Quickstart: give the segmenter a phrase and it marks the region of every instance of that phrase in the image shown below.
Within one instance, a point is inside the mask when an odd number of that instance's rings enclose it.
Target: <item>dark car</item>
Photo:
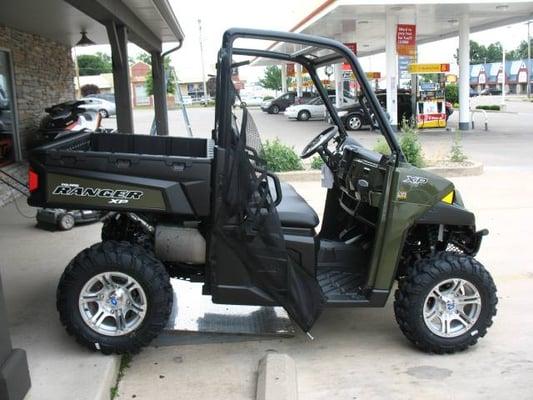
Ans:
[[[270,114],[277,114],[281,111],[283,111],[288,107],[293,104],[297,102],[300,104],[304,103],[316,97],[316,94],[311,92],[303,92],[301,98],[299,99],[296,92],[287,92],[278,97],[274,99],[264,101],[261,107],[262,111],[267,112]]]
[[[354,103],[356,104],[339,108],[338,113],[347,130],[358,130],[365,126],[371,125],[372,121],[371,111],[362,106],[359,102]],[[398,90],[398,121],[409,120],[412,116],[411,94],[410,90]],[[386,90],[379,90],[375,92],[378,100],[384,110],[386,110]],[[453,105],[447,101],[445,105],[446,111],[446,120],[453,112]]]
[[[479,94],[480,95],[502,95],[502,90],[498,88],[486,88],[482,90],[481,90]],[[506,91],[506,95],[508,92],[509,91]]]

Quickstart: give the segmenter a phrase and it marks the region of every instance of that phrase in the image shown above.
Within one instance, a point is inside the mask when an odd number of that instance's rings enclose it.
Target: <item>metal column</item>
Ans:
[[[302,97],[302,89],[303,85],[302,78],[302,65],[300,64],[296,64],[295,68],[296,78],[296,85],[297,97]]]
[[[463,14],[460,19],[459,24],[459,130],[469,130],[470,128],[470,56],[469,35],[470,27],[468,14]]]
[[[337,108],[341,107],[343,104],[343,92],[344,86],[343,77],[342,64],[338,63],[334,65],[335,92],[335,104]]]
[[[127,28],[124,26],[118,26],[115,22],[111,22],[105,25],[112,51],[113,74],[115,95],[117,127],[118,131],[124,133],[133,133],[133,117],[131,101],[131,89],[129,73],[128,54],[127,47],[128,39]]]
[[[166,83],[164,65],[164,58],[160,52],[151,52],[152,67],[153,87],[154,105],[155,127],[158,136],[168,136],[169,133],[166,94]]]
[[[5,400],[22,400],[30,388],[31,384],[26,355],[25,351],[21,349],[12,349],[12,345],[8,328],[6,306],[5,308],[1,278],[0,275],[0,399]]]
[[[288,89],[287,84],[287,64],[282,64],[281,67],[281,79],[282,89],[282,93],[287,93]]]
[[[391,125],[394,130],[398,130],[397,94],[398,76],[397,78],[398,66],[396,48],[396,32],[398,21],[398,16],[387,9],[386,20],[385,44],[386,54],[386,108],[390,117]]]

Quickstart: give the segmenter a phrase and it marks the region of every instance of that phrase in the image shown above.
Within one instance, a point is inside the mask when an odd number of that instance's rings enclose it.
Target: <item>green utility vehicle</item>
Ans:
[[[341,43],[325,38],[301,34],[231,28],[224,35],[217,63],[215,123],[211,138],[168,137],[125,134],[80,133],[65,137],[34,151],[30,159],[30,206],[107,211],[100,242],[80,252],[66,268],[57,290],[57,304],[62,324],[82,344],[105,353],[136,352],[160,333],[169,318],[173,300],[170,276],[203,283],[203,294],[222,304],[282,306],[305,333],[309,331],[325,307],[384,307],[397,281],[394,306],[397,322],[407,338],[425,352],[448,353],[465,349],[486,334],[496,312],[496,288],[490,275],[474,257],[487,230],[476,230],[474,214],[465,209],[461,197],[450,181],[407,163],[384,112],[376,98],[355,55]],[[318,215],[295,190],[265,168],[258,130],[248,110],[233,107],[236,95],[232,80],[232,69],[263,59],[272,59],[278,63],[300,63],[308,72],[334,123],[308,143],[300,156],[305,159],[317,153],[324,159],[329,186],[320,228]],[[367,149],[347,133],[318,76],[319,69],[340,61],[350,65],[368,109],[391,150],[387,157]],[[258,48],[242,47],[238,43],[259,43]],[[277,43],[271,50],[262,50],[272,41]]]

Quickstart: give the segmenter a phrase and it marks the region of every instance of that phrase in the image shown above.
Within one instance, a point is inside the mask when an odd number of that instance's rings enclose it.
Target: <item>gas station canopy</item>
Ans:
[[[328,0],[313,11],[290,30],[294,32],[323,36],[345,42],[357,42],[357,54],[361,57],[384,52],[386,42],[384,33],[386,29],[386,14],[393,12],[401,23],[410,23],[416,25],[416,38],[417,44],[424,44],[456,36],[459,32],[459,19],[465,15],[469,17],[470,25],[470,33],[491,29],[528,20],[533,16],[533,2],[502,1],[473,1],[467,2],[450,0],[430,1],[419,0],[397,1]],[[277,50],[284,50],[273,47]]]

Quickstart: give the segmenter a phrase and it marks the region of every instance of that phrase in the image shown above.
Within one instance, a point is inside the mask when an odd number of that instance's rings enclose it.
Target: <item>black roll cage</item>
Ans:
[[[316,68],[344,59],[348,61],[365,97],[373,112],[384,136],[396,161],[406,161],[399,144],[392,128],[373,91],[355,54],[345,45],[337,41],[322,37],[298,33],[282,32],[242,28],[231,28],[224,33],[221,48],[218,55],[217,66],[218,70],[216,86],[217,98],[215,116],[215,128],[213,132],[213,138],[219,147],[226,148],[231,142],[232,128],[231,130],[232,89],[231,72],[233,55],[249,56],[267,58],[301,64],[306,68],[326,107],[342,136],[346,137],[347,133],[316,72]],[[280,41],[301,44],[331,50],[336,53],[312,59],[301,53],[290,54],[268,50],[241,48],[234,48],[233,43],[237,38],[248,39],[255,39],[280,42]]]

